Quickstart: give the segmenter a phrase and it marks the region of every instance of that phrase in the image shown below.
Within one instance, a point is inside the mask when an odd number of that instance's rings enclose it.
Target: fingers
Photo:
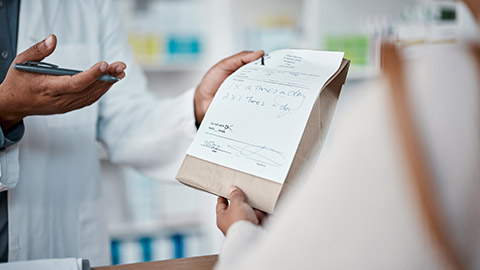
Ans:
[[[125,78],[126,74],[125,72],[121,72],[121,73],[115,76],[116,77],[121,80],[124,78]]]
[[[102,97],[111,87],[114,83],[103,82],[101,85],[97,86],[91,86],[88,88],[93,88],[93,90],[87,89],[86,93],[87,93],[84,98],[84,102],[83,106],[88,106],[92,104]]]
[[[258,59],[264,55],[264,51],[262,50],[252,52],[250,51],[245,51],[232,56],[221,61],[219,64],[222,68],[226,70],[226,71],[233,72],[242,66],[253,61]]]
[[[221,212],[226,210],[228,206],[228,200],[222,197],[218,197],[217,202],[216,209],[216,213],[217,215],[221,213]]]
[[[99,62],[86,71],[77,74],[72,76],[50,76],[46,83],[46,88],[50,91],[49,95],[58,99],[61,106],[56,107],[63,112],[66,112],[78,109],[91,105],[107,92],[114,83],[110,82],[96,81],[101,75],[106,73],[109,66],[106,62]]]
[[[111,64],[110,64],[107,70],[107,74],[114,76],[117,76],[123,73],[125,73],[124,72],[126,68],[127,67],[125,63],[121,62],[116,62]]]
[[[44,40],[34,45],[28,49],[17,56],[15,60],[15,63],[22,63],[26,61],[40,61],[52,53],[55,49],[57,41],[56,36],[52,34],[52,35],[49,36]]]
[[[109,75],[116,77],[121,80],[122,79],[126,76],[125,72],[124,71],[126,68],[126,64],[122,62],[116,62],[114,63],[109,65],[106,73]]]
[[[97,101],[101,97],[111,88],[112,84],[104,82],[96,82],[95,85],[92,85],[80,93],[72,94],[70,98],[72,101],[69,105],[65,107],[65,112],[66,112],[82,108],[90,105]]]
[[[229,186],[229,194],[230,200],[232,204],[237,204],[245,202],[245,196],[241,189],[235,186],[231,186],[230,188]]]
[[[265,219],[267,215],[262,211],[257,209],[254,210],[256,216],[259,221],[259,224],[263,224]]]
[[[71,83],[72,89],[77,90],[81,90],[94,83],[101,75],[105,74],[108,68],[108,64],[107,63],[102,61],[98,63],[93,66],[88,70],[77,74],[71,77]]]
[[[56,78],[49,81],[50,85],[48,86],[52,89],[58,89],[62,92],[58,94],[65,94],[76,93],[80,92],[84,90],[89,86],[96,82],[99,77],[107,71],[108,65],[106,62],[99,62],[93,66],[88,70],[77,74],[72,76],[60,76]]]
[[[127,67],[125,63],[123,62],[114,62],[116,63],[112,63],[109,68],[110,68],[114,69],[116,73],[120,73],[124,71],[126,68]]]
[[[258,59],[265,55],[265,52],[262,50],[258,50],[250,53],[248,53],[243,57],[242,58],[242,62],[247,63],[249,63]]]
[[[217,215],[217,225],[220,230],[225,234],[234,223],[241,220],[248,221],[255,225],[259,225],[260,222],[253,208],[245,202],[245,196],[242,190],[236,186],[232,186],[228,189],[230,200],[230,206],[228,203],[226,198],[219,197],[217,201],[216,211]]]

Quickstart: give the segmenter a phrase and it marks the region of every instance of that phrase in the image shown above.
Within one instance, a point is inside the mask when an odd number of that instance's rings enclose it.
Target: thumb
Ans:
[[[229,197],[232,204],[237,203],[243,203],[245,200],[245,196],[242,190],[239,188],[235,186],[230,186],[229,189],[229,193],[230,193]]]
[[[260,50],[256,51],[244,51],[223,60],[219,63],[221,68],[228,72],[232,73],[242,66],[260,58],[261,57],[265,54],[263,50]]]
[[[40,61],[51,54],[55,49],[57,41],[56,36],[52,34],[42,41],[34,45],[17,56],[15,60],[16,63],[22,63],[26,61]]]

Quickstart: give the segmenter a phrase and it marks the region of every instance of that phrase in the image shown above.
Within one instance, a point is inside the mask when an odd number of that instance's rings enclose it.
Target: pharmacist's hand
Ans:
[[[224,59],[211,68],[205,75],[196,90],[194,98],[195,116],[197,124],[201,123],[206,112],[210,104],[218,89],[225,79],[239,68],[246,64],[258,59],[264,55],[264,51],[260,50],[261,51],[245,51]]]
[[[58,76],[38,74],[15,70],[13,67],[14,63],[22,63],[28,61],[41,61],[46,57],[54,52],[57,41],[55,35],[50,36],[18,55],[14,60],[9,70],[5,79],[0,85],[0,125],[3,130],[7,130],[27,116],[34,115],[46,115],[63,113],[81,108],[90,105],[99,99],[114,83],[108,82],[101,82],[96,80],[103,74],[107,74],[122,78],[125,76],[124,70],[126,67],[124,63],[118,62],[109,66],[106,62],[99,62],[93,66],[88,70],[72,76]]]
[[[253,208],[245,202],[245,198],[244,194],[240,188],[233,186],[229,188],[230,196],[230,205],[226,199],[222,197],[218,197],[216,209],[217,219],[217,226],[222,232],[225,236],[231,225],[232,225],[236,222],[242,220],[248,221],[256,225],[261,225],[266,218],[266,214],[259,210]]]

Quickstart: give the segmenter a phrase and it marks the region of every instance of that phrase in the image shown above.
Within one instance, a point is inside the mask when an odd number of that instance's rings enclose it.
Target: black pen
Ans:
[[[22,71],[41,74],[45,74],[58,76],[67,75],[73,75],[83,72],[79,70],[77,70],[60,68],[56,65],[43,62],[39,62],[27,61],[19,65],[18,63],[14,64],[14,69]],[[113,76],[104,74],[97,79],[98,81],[111,82],[116,82],[120,80]]]
[[[263,65],[265,65],[264,59],[264,56],[262,56],[261,59],[261,65],[265,66]]]

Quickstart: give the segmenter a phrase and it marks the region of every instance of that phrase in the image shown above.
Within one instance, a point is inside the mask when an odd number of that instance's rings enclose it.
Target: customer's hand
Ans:
[[[266,217],[265,213],[259,210],[253,208],[245,202],[245,196],[241,189],[232,185],[229,189],[230,193],[230,205],[226,199],[222,197],[218,197],[216,209],[217,219],[217,226],[225,236],[231,225],[238,221],[243,220],[248,221],[256,225],[261,225]]]
[[[239,68],[246,64],[258,59],[264,55],[264,51],[245,51],[232,56],[223,60],[218,63],[207,72],[200,83],[196,90],[194,99],[195,115],[197,124],[201,123],[206,112],[210,104],[218,89],[225,79]]]
[[[15,70],[12,65],[15,63],[22,63],[26,61],[40,61],[55,51],[56,43],[56,38],[54,34],[50,36],[18,55],[14,60],[9,70],[5,79],[0,86],[0,125],[2,129],[7,130],[27,116],[32,115],[46,115],[63,113],[81,108],[90,105],[99,99],[113,84],[112,82],[102,82],[96,80],[103,74],[108,74],[116,77],[120,79],[125,76],[124,71],[126,67],[125,63],[118,62],[109,66],[106,62],[99,62],[93,66],[88,70],[72,76],[58,76],[37,74]]]

